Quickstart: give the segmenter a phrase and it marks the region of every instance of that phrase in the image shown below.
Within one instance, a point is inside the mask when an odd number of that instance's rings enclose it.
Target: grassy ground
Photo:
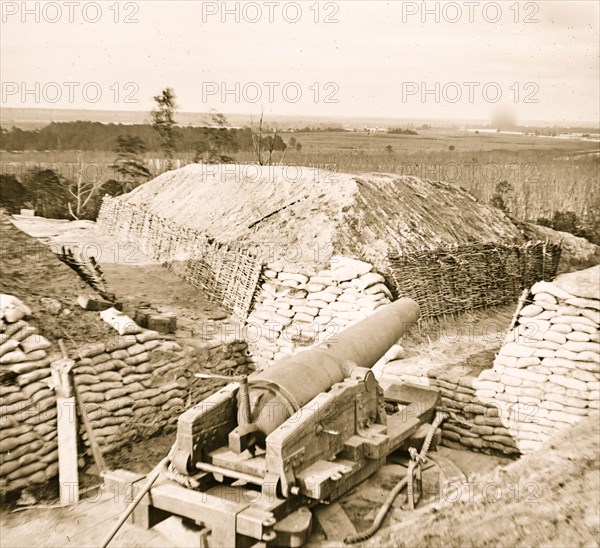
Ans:
[[[591,143],[498,134],[469,134],[453,131],[428,131],[416,136],[354,133],[294,134],[295,138],[303,144],[302,151],[287,153],[285,161],[291,163],[315,164],[339,171],[361,172],[370,171],[389,172],[451,182],[461,185],[483,201],[490,202],[498,182],[505,180],[514,188],[507,197],[509,211],[519,219],[534,220],[541,216],[551,215],[555,210],[571,210],[580,215],[585,214],[592,204],[589,198],[598,181],[598,144]],[[393,147],[391,152],[386,151],[387,146]]]

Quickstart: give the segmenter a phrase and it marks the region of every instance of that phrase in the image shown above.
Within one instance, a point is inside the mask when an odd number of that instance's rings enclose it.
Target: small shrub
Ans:
[[[551,228],[555,230],[572,234],[576,236],[585,238],[596,245],[600,245],[600,210],[592,208],[587,214],[585,219],[580,219],[577,214],[571,211],[555,211],[552,218],[541,217],[537,219],[537,224]]]
[[[511,196],[513,192],[513,187],[508,181],[504,180],[497,183],[495,189],[495,191],[490,201],[490,204],[495,207],[507,214],[510,214],[510,209],[509,204]]]
[[[9,213],[19,213],[21,208],[26,207],[31,197],[27,190],[17,179],[13,174],[0,174],[0,206],[4,207]]]
[[[27,172],[23,179],[23,185],[31,195],[31,201],[36,212],[36,214],[47,218],[69,218],[68,209],[68,203],[69,197],[67,189],[67,181],[61,176],[51,169],[34,169]]]

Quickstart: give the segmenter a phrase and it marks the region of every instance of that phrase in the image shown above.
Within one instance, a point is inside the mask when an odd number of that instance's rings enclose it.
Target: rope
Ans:
[[[408,483],[408,478],[404,476],[396,485],[389,494],[374,520],[372,525],[368,529],[361,533],[348,537],[344,540],[345,544],[353,544],[365,541],[373,536],[379,529],[384,519],[397,496]],[[435,432],[438,427],[447,417],[446,413],[437,412],[435,417],[428,432],[419,455],[419,459],[425,459],[433,439]]]
[[[178,472],[170,465],[167,470],[165,475],[168,479],[177,483],[187,488],[197,490],[201,484],[197,480],[191,477],[184,474]]]

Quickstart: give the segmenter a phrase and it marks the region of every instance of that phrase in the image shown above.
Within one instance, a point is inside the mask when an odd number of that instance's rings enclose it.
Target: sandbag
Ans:
[[[27,355],[20,349],[18,348],[8,352],[0,357],[0,364],[5,365],[16,364],[16,363],[28,361]]]
[[[52,347],[50,342],[44,337],[38,334],[34,334],[29,336],[20,343],[23,350],[28,353],[38,350],[46,350]]]
[[[31,361],[27,361],[14,364],[10,366],[10,370],[16,374],[20,375],[33,372],[34,371],[48,367],[51,363],[52,360],[48,357],[39,360]]]
[[[0,345],[0,357],[3,356],[8,353],[13,351],[19,347],[19,342],[13,339],[10,339]]]
[[[573,297],[566,300],[565,303],[583,309],[588,308],[600,311],[600,300],[594,299],[587,299],[579,297]]]
[[[558,303],[557,302],[557,300],[555,296],[551,294],[546,292],[541,291],[534,294],[534,302],[544,302],[554,304]]]
[[[47,379],[51,376],[51,372],[50,368],[41,368],[25,374],[19,375],[17,379],[18,384],[22,387],[37,381],[41,381]]]
[[[542,313],[544,309],[540,306],[534,304],[530,304],[528,305],[523,307],[520,312],[519,315],[522,317],[534,317]]]

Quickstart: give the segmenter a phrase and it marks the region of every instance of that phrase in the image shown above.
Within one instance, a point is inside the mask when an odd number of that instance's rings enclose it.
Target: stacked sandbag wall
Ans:
[[[222,374],[234,374],[246,371],[250,362],[247,344],[234,336],[226,340],[221,336],[205,340],[195,340],[193,345],[182,346],[173,341],[163,340],[157,332],[140,329],[140,333],[121,336],[116,334],[105,341],[89,344],[78,350],[73,371],[73,378],[79,392],[85,415],[89,420],[96,440],[103,452],[111,451],[137,436],[143,439],[173,425],[183,410],[208,396],[224,383],[220,381],[196,379],[194,372],[213,371]],[[0,492],[5,493],[45,482],[58,474],[57,419],[56,396],[49,382],[51,378],[50,364],[61,357],[59,353],[48,354],[52,345],[24,320],[6,327],[0,335],[0,479]],[[80,456],[89,446],[83,423],[79,420]]]
[[[202,371],[231,372],[245,371],[248,360],[246,343],[238,340],[225,341],[218,339],[184,348],[172,341],[163,341],[159,332],[145,330],[137,334],[121,336],[105,343],[94,343],[81,349],[74,369],[75,381],[96,438],[102,448],[106,450],[115,449],[134,436],[146,437],[160,431],[169,424],[174,424],[183,410],[206,397],[223,383],[194,378],[194,373]]]
[[[534,284],[523,306],[519,308],[515,323],[493,361],[493,368],[481,370],[463,365],[445,366],[429,364],[421,359],[392,360],[381,367],[380,376],[384,382],[415,382],[439,388],[442,396],[442,409],[450,415],[443,425],[443,443],[451,447],[515,454],[534,451],[556,432],[578,422],[600,407],[600,266],[580,272],[559,276],[553,283],[541,282]]]
[[[508,334],[507,339],[494,362],[493,369],[475,383],[476,395],[481,401],[497,401],[502,409],[513,409],[505,423],[517,441],[517,445],[522,452],[534,450],[540,447],[541,443],[558,430],[578,422],[600,408],[600,266],[585,271],[559,276],[554,283],[540,282],[533,285],[526,305],[520,311],[516,325]]]
[[[24,320],[8,323],[4,317],[3,330],[0,334],[0,492],[4,492],[12,486],[22,486],[43,483],[58,473],[58,455],[56,422],[56,401],[54,392],[50,387],[50,364],[55,358],[48,353],[51,349],[51,343],[37,332],[37,329]]]
[[[296,267],[288,264],[274,263],[267,264],[263,271],[259,290],[243,331],[245,339],[251,347],[254,360],[259,366],[265,366],[272,362],[294,353],[303,347],[335,339],[335,334],[344,328],[365,318],[380,307],[390,302],[391,294],[382,275],[373,271],[373,264],[342,257],[333,257],[330,269],[316,271],[306,267]]]
[[[485,402],[476,396],[475,386],[478,380],[485,379],[491,370],[480,371],[460,364],[447,366],[427,364],[418,359],[394,359],[377,369],[375,373],[383,384],[408,382],[437,388],[441,394],[441,404],[438,409],[446,414],[447,418],[442,424],[442,444],[454,449],[465,449],[481,452],[511,455],[519,453],[515,440],[503,422],[501,414],[503,410],[494,402]]]

